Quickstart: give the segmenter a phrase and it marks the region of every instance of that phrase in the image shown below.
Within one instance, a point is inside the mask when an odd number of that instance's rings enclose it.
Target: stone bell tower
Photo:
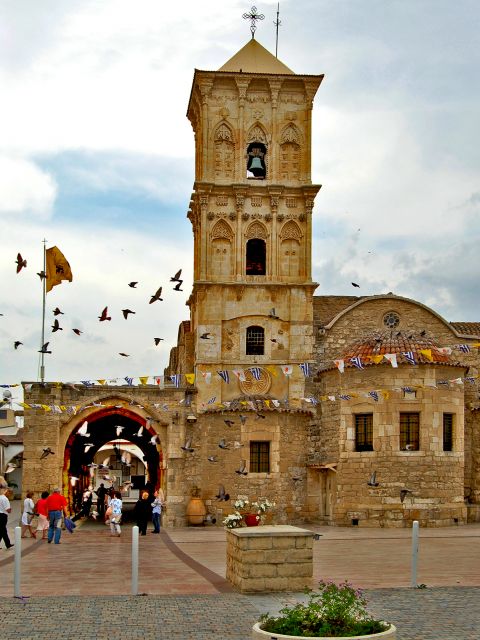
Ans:
[[[219,402],[243,395],[267,394],[294,402],[304,394],[304,377],[298,365],[312,360],[313,294],[316,286],[311,277],[312,207],[320,186],[311,184],[311,119],[313,99],[324,76],[296,75],[253,38],[217,71],[195,71],[187,115],[195,133],[195,182],[188,216],[192,223],[194,236],[194,285],[189,301],[198,392],[197,403],[206,403],[212,396]],[[246,379],[232,380],[227,384],[216,374],[219,370],[246,370]],[[292,365],[292,374],[287,377],[276,373],[276,365]],[[207,386],[205,372],[213,373]],[[258,369],[250,376],[250,366]]]

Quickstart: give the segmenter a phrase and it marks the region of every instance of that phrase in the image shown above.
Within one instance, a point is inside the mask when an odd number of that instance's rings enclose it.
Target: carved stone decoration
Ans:
[[[245,199],[244,195],[238,194],[236,196],[236,206],[239,207],[243,207],[244,205]]]
[[[228,218],[232,221],[236,220],[237,216],[235,211],[231,211],[228,215]]]
[[[224,106],[220,109],[219,113],[223,118],[227,118],[230,114],[230,112],[228,108]]]
[[[217,195],[216,200],[216,205],[219,206],[227,206],[228,204],[228,196],[226,195]]]
[[[275,209],[278,208],[279,200],[279,198],[275,196],[271,196],[271,207]]]
[[[280,240],[290,239],[294,239],[298,241],[302,239],[303,235],[299,227],[296,223],[292,221],[287,221],[280,231]]]
[[[272,214],[270,213],[266,213],[264,217],[265,221],[270,222],[272,219]]]
[[[260,196],[251,196],[251,206],[254,207],[261,207],[262,205],[262,197]]]
[[[219,220],[215,225],[212,230],[210,235],[212,240],[218,238],[224,238],[230,240],[232,240],[234,236],[233,232],[230,226],[223,220]]]
[[[303,213],[301,213],[298,218],[298,219],[300,222],[304,222],[306,219],[306,215]]]
[[[289,121],[292,121],[297,119],[297,112],[293,111],[286,111],[285,114],[285,119]]]
[[[226,141],[233,142],[233,136],[232,131],[227,124],[223,122],[217,128],[215,132],[214,141],[221,141],[225,140]]]
[[[254,110],[253,111],[253,116],[255,120],[259,120],[263,117],[264,113],[264,111],[260,109],[256,109]]]
[[[282,222],[283,221],[285,217],[283,213],[279,213],[277,216],[277,220],[280,222]]]
[[[207,206],[208,204],[209,199],[208,196],[200,196],[200,204],[202,208]]]
[[[249,220],[250,216],[250,214],[246,212],[243,212],[242,215],[242,220],[246,221]]]
[[[294,197],[286,197],[286,206],[289,208],[296,208],[297,206],[297,198],[293,196]]]
[[[260,367],[260,379],[258,380],[254,377],[249,368],[244,368],[245,381],[238,381],[239,387],[242,393],[247,396],[251,395],[264,394],[268,393],[271,386],[271,377],[268,371]]]
[[[268,234],[267,230],[264,225],[257,221],[255,221],[249,226],[245,233],[245,237],[248,239],[256,238],[265,240],[268,238]]]
[[[266,133],[261,125],[257,123],[250,130],[247,137],[247,142],[261,142],[267,145],[267,137]]]
[[[283,144],[287,142],[292,143],[299,145],[301,144],[301,136],[299,131],[297,127],[293,123],[289,123],[284,129],[281,134],[280,143]]]
[[[207,217],[208,220],[210,221],[214,219],[215,217],[215,216],[214,212],[208,212]]]

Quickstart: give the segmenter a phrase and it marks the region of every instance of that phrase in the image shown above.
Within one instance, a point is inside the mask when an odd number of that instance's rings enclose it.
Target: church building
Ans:
[[[311,182],[311,126],[313,101],[324,75],[297,75],[253,38],[218,70],[195,70],[187,113],[195,138],[195,180],[188,213],[194,237],[194,283],[188,302],[190,318],[181,323],[164,377],[171,384],[128,386],[97,385],[89,387],[33,383],[25,387],[25,403],[37,406],[76,406],[75,413],[34,410],[25,412],[25,454],[23,487],[61,486],[71,502],[81,488],[104,477],[95,474],[105,458],[115,462],[110,474],[130,478],[131,488],[145,476],[151,488],[162,488],[167,499],[166,526],[185,526],[191,496],[200,498],[208,515],[220,525],[238,496],[275,501],[274,523],[404,527],[418,519],[423,527],[480,521],[480,408],[478,383],[480,322],[449,322],[422,303],[390,293],[371,296],[314,296],[318,284],[312,280],[312,222],[315,198],[321,187]],[[85,448],[85,421],[88,425],[90,449]],[[39,460],[46,448],[53,452]]]

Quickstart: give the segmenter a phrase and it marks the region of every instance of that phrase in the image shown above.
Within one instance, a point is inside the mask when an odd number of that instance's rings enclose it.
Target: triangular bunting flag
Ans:
[[[243,369],[233,369],[233,373],[239,380],[243,382],[247,380],[246,379],[245,374]]]
[[[350,357],[350,362],[356,367],[360,369],[364,369],[363,363],[362,362],[360,356],[355,356],[351,358]]]
[[[344,368],[345,364],[344,359],[335,359],[334,362],[340,373],[344,373]]]
[[[148,381],[149,376],[139,376],[139,380],[141,385],[146,385]]]
[[[289,376],[292,374],[293,370],[293,366],[291,365],[282,365],[281,368],[285,376]]]
[[[185,374],[185,378],[188,384],[193,385],[195,382],[195,374],[193,373],[188,373],[190,374]]]
[[[229,384],[229,374],[228,370],[219,370],[221,371],[217,371],[218,375],[228,384]]]
[[[269,365],[265,367],[267,371],[269,371],[274,377],[278,377],[278,371],[276,366],[273,365]]]
[[[397,354],[395,353],[382,354],[384,355],[382,356],[388,361],[389,361],[393,368],[398,368],[397,358]]]
[[[431,362],[433,362],[432,350],[430,349],[422,349],[418,351],[421,354],[428,360]]]

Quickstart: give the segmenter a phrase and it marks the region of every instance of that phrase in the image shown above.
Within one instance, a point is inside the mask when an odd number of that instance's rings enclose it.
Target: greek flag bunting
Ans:
[[[402,354],[410,364],[417,365],[413,351],[408,351],[406,352],[402,352]]]
[[[360,369],[364,369],[363,363],[362,362],[360,356],[355,356],[351,358],[350,357],[350,362],[356,367]]]
[[[216,400],[216,396],[215,396],[211,398],[207,401],[207,404],[212,405],[210,404],[214,404]]]
[[[351,398],[351,396],[347,394],[343,394],[339,395],[339,398],[343,400],[350,400]]]
[[[299,365],[305,377],[309,377],[310,375],[310,364],[306,362],[299,364]]]
[[[179,388],[180,386],[181,375],[179,374],[175,374],[171,376],[169,376],[175,387],[175,388]]]
[[[229,384],[229,374],[228,370],[220,370],[222,371],[217,371],[218,375],[228,384]]]
[[[92,381],[88,380],[82,380],[81,383],[86,387],[90,387],[94,386],[94,383]]]
[[[250,370],[255,380],[260,381],[261,375],[261,371],[260,367],[251,367]]]
[[[124,379],[127,383],[128,386],[133,386],[133,378],[131,377],[126,376]]]
[[[458,349],[464,353],[469,353],[470,351],[470,346],[467,344],[461,344],[457,345]]]
[[[370,396],[376,402],[378,402],[379,398],[377,391],[370,391],[369,393],[368,391],[368,396]]]

